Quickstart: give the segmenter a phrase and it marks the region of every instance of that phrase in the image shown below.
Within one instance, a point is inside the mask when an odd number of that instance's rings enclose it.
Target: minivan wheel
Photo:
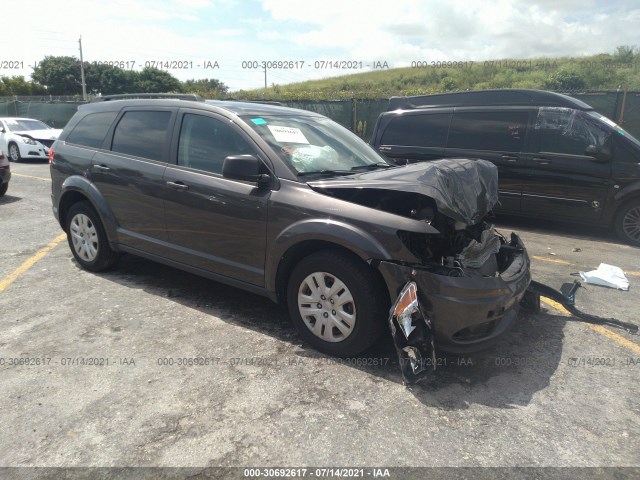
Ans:
[[[640,246],[640,198],[626,204],[621,207],[616,217],[615,226],[617,234],[621,240],[636,246]]]
[[[290,316],[303,339],[318,350],[331,355],[348,356],[357,354],[373,344],[383,329],[387,311],[386,293],[382,287],[381,282],[357,256],[337,251],[322,251],[304,258],[294,269],[289,279],[287,291],[287,300]]]
[[[100,219],[97,213],[90,203],[83,201],[75,204],[71,207],[67,215],[67,237],[70,248],[77,262],[85,269],[96,272],[107,270],[114,265],[118,257],[117,253],[112,250],[110,246]]]
[[[19,162],[21,159],[20,151],[18,146],[14,143],[10,143],[8,147],[8,155],[10,160],[14,162]]]

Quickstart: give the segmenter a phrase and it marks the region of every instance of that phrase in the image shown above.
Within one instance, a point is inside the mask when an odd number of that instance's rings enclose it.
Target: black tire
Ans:
[[[16,162],[20,162],[22,159],[21,157],[19,148],[17,144],[13,142],[12,142],[8,144],[8,149],[7,156],[10,161]]]
[[[640,246],[640,199],[635,199],[623,205],[619,210],[616,216],[614,225],[618,237],[625,242],[635,246]]]
[[[0,197],[4,196],[6,193],[7,192],[9,183],[7,182],[5,183],[0,184]]]
[[[288,280],[287,295],[287,303],[290,315],[302,338],[316,349],[327,354],[339,356],[350,356],[358,354],[374,343],[383,330],[387,320],[388,308],[388,296],[381,280],[374,275],[366,264],[355,255],[339,251],[327,250],[312,254],[299,262],[293,270]],[[303,295],[306,288],[310,298],[313,294],[309,289],[306,279],[312,274],[320,275],[325,284],[320,289],[329,288],[335,284],[335,279],[343,284],[347,291],[335,292],[331,298],[323,298],[314,304],[315,300],[308,303],[310,310],[314,309],[317,313],[306,315],[304,321],[298,303],[298,294]],[[316,325],[327,337],[333,337],[334,341],[328,341],[313,333],[311,329]],[[354,317],[350,328],[345,321],[345,315]],[[349,298],[349,292],[353,301],[338,306],[345,298]],[[339,319],[342,323],[339,328],[335,325]]]
[[[108,270],[115,264],[119,255],[111,249],[106,234],[99,216],[91,204],[85,200],[72,205],[66,216],[66,231],[69,246],[75,259],[84,269],[95,272]],[[78,245],[74,244],[74,239],[78,241]]]

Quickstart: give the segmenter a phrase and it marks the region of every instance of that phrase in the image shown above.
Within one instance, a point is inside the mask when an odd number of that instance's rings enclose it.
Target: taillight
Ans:
[[[55,153],[53,148],[51,147],[49,151],[48,158],[48,163],[51,164],[53,160],[54,155]]]

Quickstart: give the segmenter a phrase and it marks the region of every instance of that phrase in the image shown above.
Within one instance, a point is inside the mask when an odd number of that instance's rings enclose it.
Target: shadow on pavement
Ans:
[[[535,393],[545,388],[560,363],[563,341],[564,317],[554,317],[544,313],[534,314],[522,311],[518,324],[490,350],[460,357],[439,355],[436,370],[432,377],[410,389],[414,396],[424,404],[443,409],[465,409],[474,403],[500,408],[512,408],[518,405],[527,405]],[[303,344],[283,308],[260,296],[131,255],[123,255],[115,270],[100,275],[104,278],[131,288],[142,289],[148,293],[166,298],[183,305],[217,317],[225,322],[255,331],[292,345],[298,358],[303,361],[330,358]],[[402,377],[390,333],[386,333],[374,346],[353,359],[335,359],[336,362],[370,375],[402,385]]]

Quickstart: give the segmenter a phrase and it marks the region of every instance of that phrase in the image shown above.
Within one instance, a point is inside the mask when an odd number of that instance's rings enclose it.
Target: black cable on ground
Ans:
[[[638,334],[638,325],[631,323],[618,320],[614,318],[605,318],[585,313],[576,308],[574,302],[573,294],[577,288],[582,285],[576,281],[568,297],[553,288],[532,280],[529,286],[529,290],[538,295],[549,298],[561,304],[577,319],[588,323],[602,325],[609,325],[614,327],[621,328],[633,334]]]

